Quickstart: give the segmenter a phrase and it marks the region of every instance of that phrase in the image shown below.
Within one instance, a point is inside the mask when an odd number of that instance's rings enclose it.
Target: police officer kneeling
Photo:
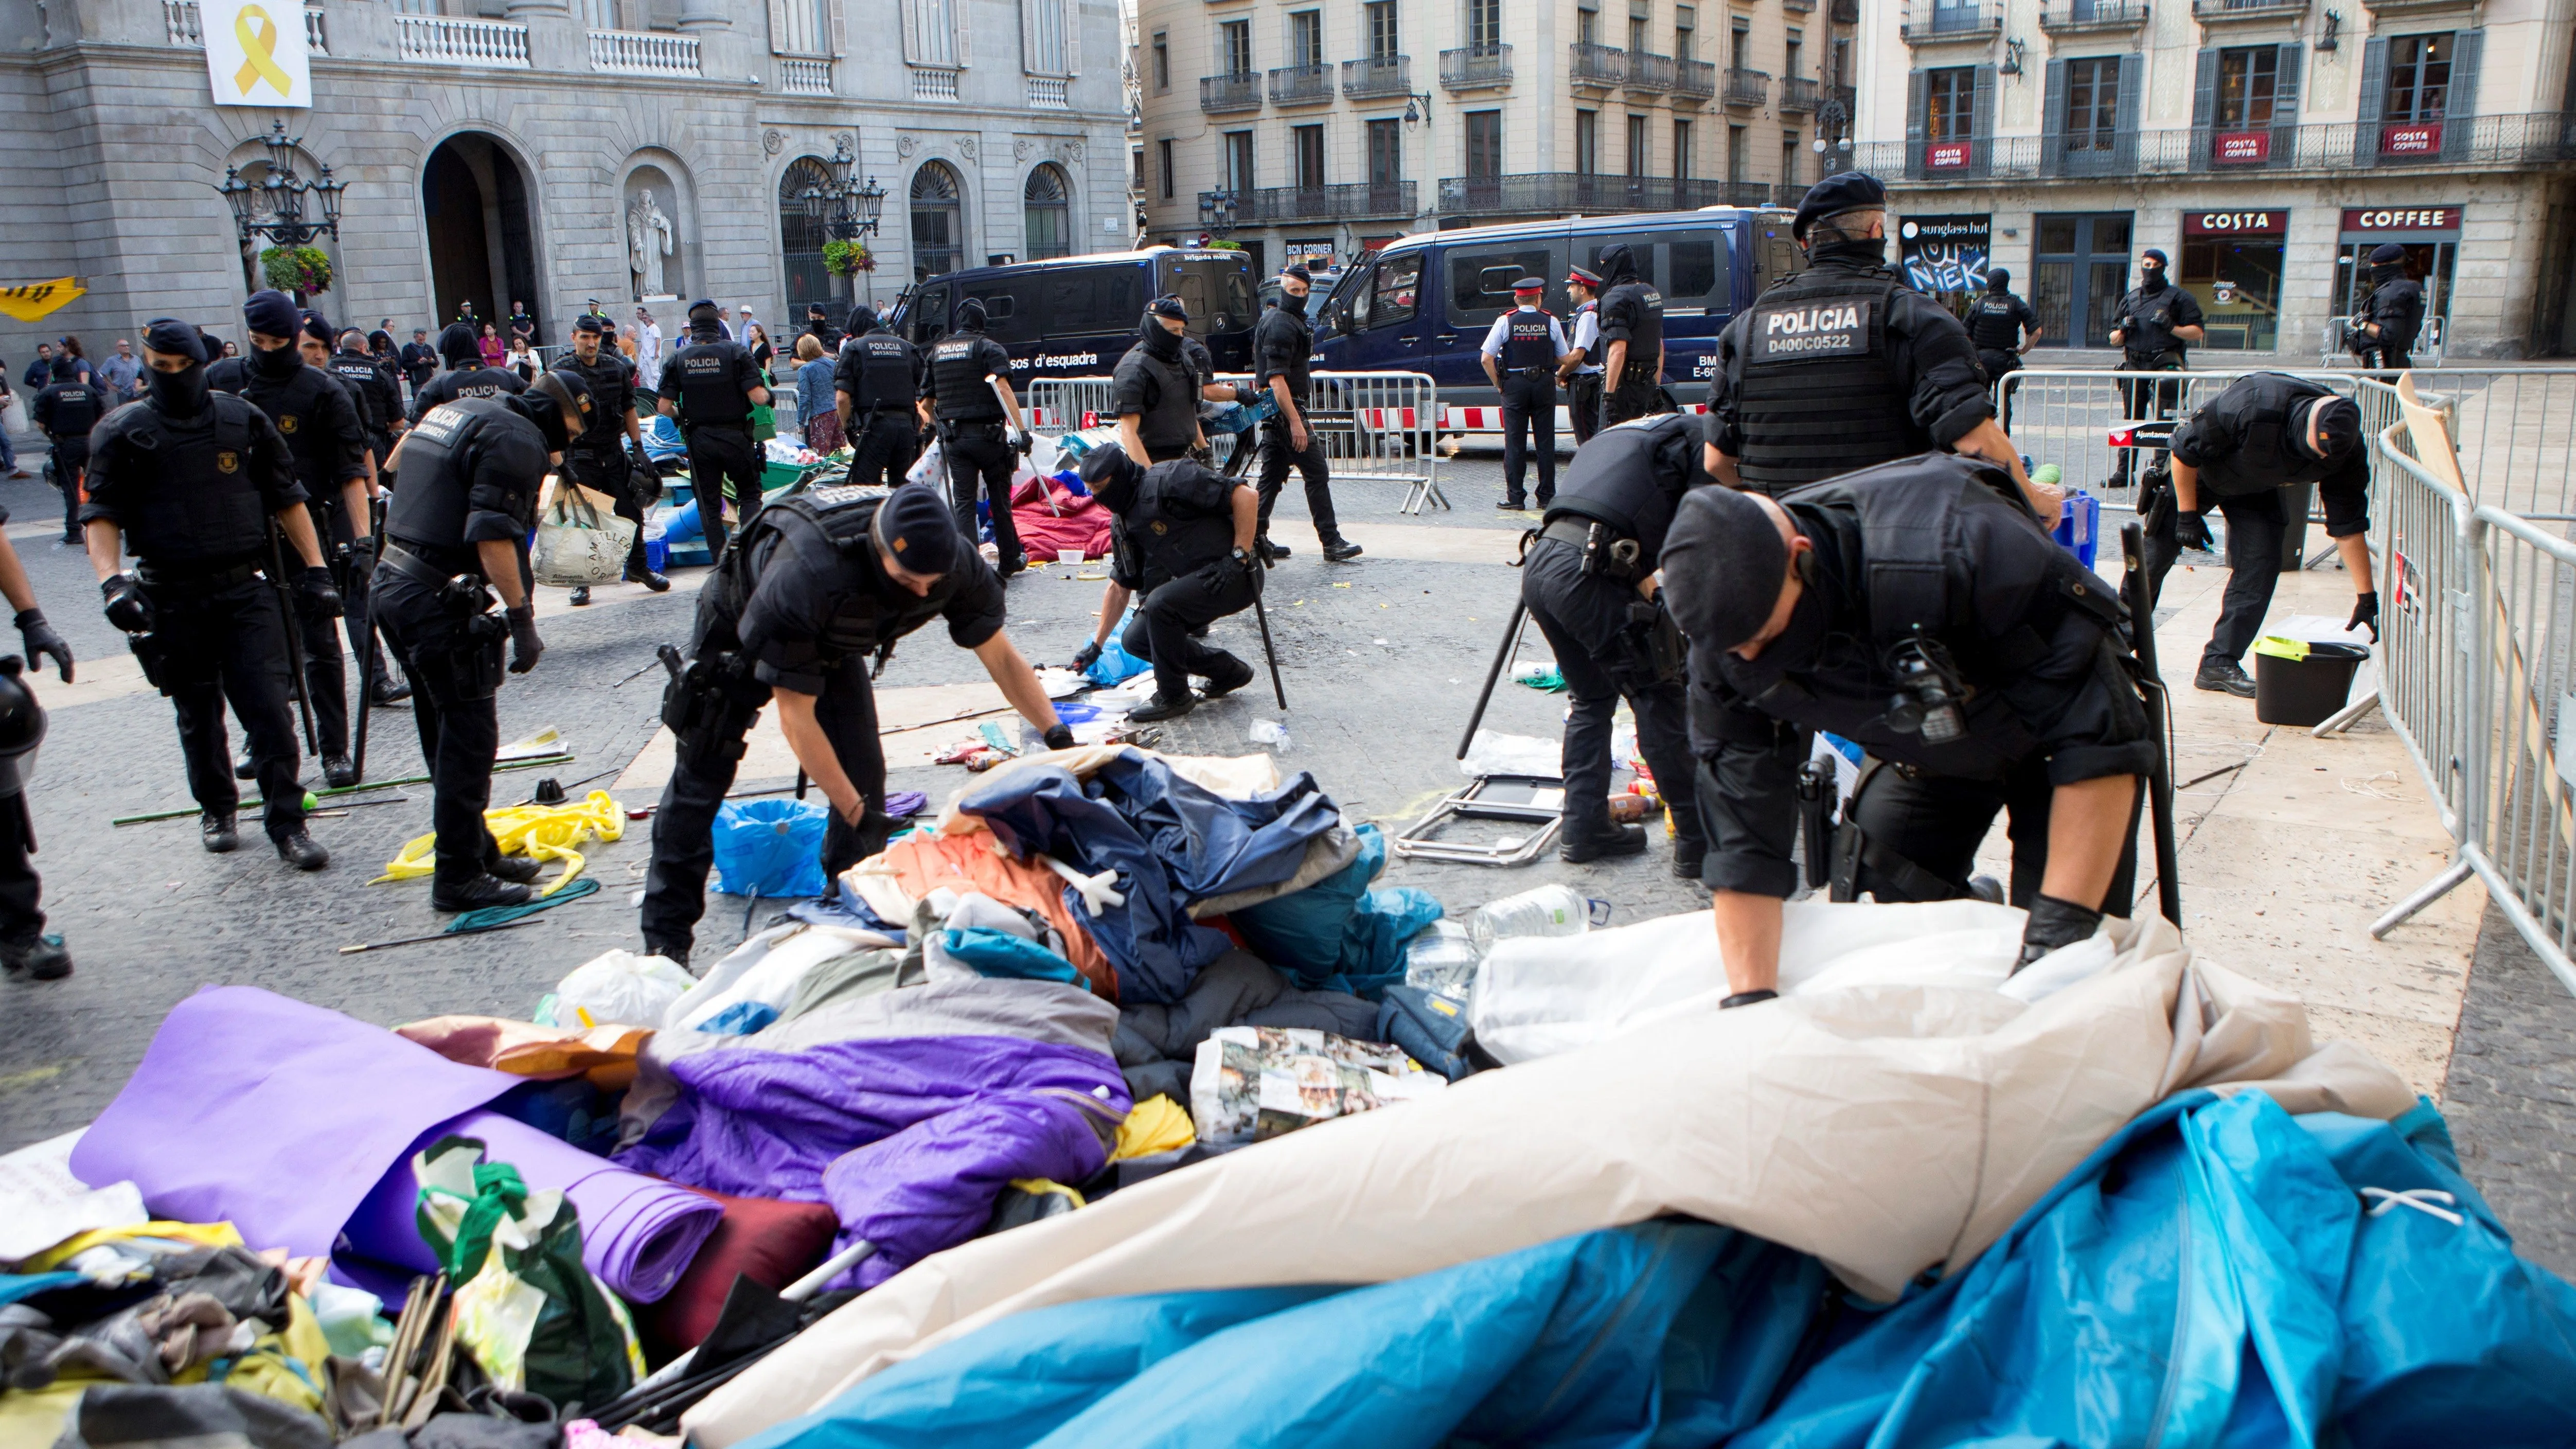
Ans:
[[[678,737],[673,770],[653,819],[651,863],[640,926],[646,951],[686,964],[713,854],[712,827],[758,713],[775,698],[781,734],[832,810],[821,861],[827,877],[882,849],[893,824],[884,811],[885,765],[865,655],[874,650],[881,662],[900,638],[942,616],[955,643],[974,652],[1010,704],[1042,731],[1049,750],[1073,745],[1034,672],[1003,632],[1006,593],[994,571],[957,530],[949,506],[931,486],[909,485],[891,491],[845,486],[806,490],[766,507],[737,540],[701,593],[687,665],[671,650],[662,720]]]
[[[1255,552],[1259,494],[1250,484],[1224,476],[1187,456],[1142,468],[1118,444],[1099,445],[1082,459],[1081,474],[1095,496],[1116,515],[1125,543],[1115,567],[1131,576],[1113,579],[1143,599],[1121,642],[1127,651],[1155,666],[1156,694],[1128,718],[1148,722],[1186,715],[1195,707],[1187,682],[1192,675],[1208,678],[1210,699],[1251,683],[1256,670],[1237,656],[1194,640],[1191,631],[1251,606],[1262,585],[1262,568]]]
[[[577,375],[550,370],[517,395],[454,401],[431,410],[406,434],[397,451],[403,480],[387,512],[387,541],[376,575],[376,619],[409,678],[422,753],[433,780],[435,837],[432,906],[446,912],[526,902],[540,866],[533,857],[504,857],[485,820],[500,735],[495,697],[501,682],[503,639],[511,643],[510,673],[528,673],[542,652],[523,575],[522,549],[535,523],[537,497],[547,471],[591,425],[589,388]],[[495,592],[506,609],[500,618],[490,613]]]
[[[1779,498],[1701,488],[1684,495],[1662,551],[1663,593],[1691,644],[1692,738],[1701,762],[1696,797],[1711,843],[1702,880],[1710,889],[1734,1006],[1768,998],[1776,988],[1782,902],[1797,886],[1790,845],[1799,824],[1798,777],[1820,728],[1860,744],[1870,755],[1831,851],[1833,898],[1920,901],[1968,897],[1975,852],[1999,809],[2011,813],[2012,902],[2029,910],[2021,963],[2094,934],[2105,910],[2125,912],[2133,892],[2135,807],[2155,750],[2144,709],[2123,660],[2125,615],[2113,592],[2040,529],[2000,468],[1972,459],[1930,453],[1814,485]]]
[[[1565,480],[1524,560],[1522,598],[1553,650],[1573,701],[1563,743],[1562,763],[1566,800],[1560,856],[1571,863],[1644,852],[1648,841],[1641,825],[1613,825],[1607,813],[1613,716],[1620,698],[1628,699],[1636,718],[1639,745],[1677,824],[1673,872],[1686,879],[1699,877],[1706,843],[1694,805],[1694,780],[1687,728],[1683,643],[1657,598],[1657,565],[1676,506],[1688,490],[1715,482],[1698,465],[1697,419],[1671,413],[1607,428],[1577,452]]]

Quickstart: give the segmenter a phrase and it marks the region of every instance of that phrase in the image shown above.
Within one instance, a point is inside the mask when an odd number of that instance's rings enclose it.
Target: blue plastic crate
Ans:
[[[2095,567],[2098,553],[2101,504],[2099,497],[2076,488],[2067,492],[2062,513],[2054,531],[2056,541],[2073,553],[2083,566],[2090,569]]]

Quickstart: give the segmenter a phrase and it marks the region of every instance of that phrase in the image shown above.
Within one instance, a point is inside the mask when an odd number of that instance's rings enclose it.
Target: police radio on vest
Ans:
[[[1814,333],[1830,330],[1849,330],[1861,325],[1861,307],[1856,303],[1830,303],[1802,309],[1773,312],[1766,316],[1766,331],[1769,335]]]

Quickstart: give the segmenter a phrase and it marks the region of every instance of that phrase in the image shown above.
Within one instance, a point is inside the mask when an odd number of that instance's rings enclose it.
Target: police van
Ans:
[[[1153,247],[1141,251],[1097,254],[960,270],[932,277],[912,288],[888,318],[887,326],[923,348],[954,329],[957,309],[969,298],[984,304],[987,336],[1005,348],[1012,358],[1011,383],[1024,396],[1029,380],[1048,377],[1107,376],[1137,339],[1147,304],[1157,296],[1179,295],[1190,310],[1189,334],[1203,339],[1221,371],[1243,371],[1249,364],[1251,331],[1259,312],[1249,255],[1239,250]]]
[[[1480,366],[1480,349],[1494,320],[1514,306],[1512,283],[1529,274],[1548,279],[1545,307],[1562,321],[1572,342],[1574,313],[1563,279],[1577,263],[1597,271],[1599,254],[1624,242],[1636,257],[1639,276],[1664,297],[1665,386],[1686,411],[1705,409],[1718,334],[1763,288],[1797,269],[1802,258],[1790,234],[1792,211],[1711,206],[1697,211],[1586,217],[1477,227],[1406,236],[1351,264],[1335,285],[1316,325],[1316,366],[1320,371],[1427,371],[1438,385],[1445,434],[1499,433],[1501,400]],[[1571,427],[1560,404],[1558,446],[1572,447]]]

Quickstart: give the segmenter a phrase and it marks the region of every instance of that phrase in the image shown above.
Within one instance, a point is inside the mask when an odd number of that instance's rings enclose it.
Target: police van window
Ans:
[[[911,308],[913,317],[912,340],[916,345],[925,345],[945,335],[947,327],[949,289],[944,285],[926,289],[915,298]]]
[[[1042,290],[1038,274],[1023,273],[960,286],[960,299],[981,300],[987,313],[986,334],[1004,345],[1037,341],[1047,328],[1038,303]]]
[[[1495,317],[1515,306],[1512,284],[1524,276],[1550,277],[1553,290],[1553,274],[1562,269],[1552,266],[1552,248],[1543,243],[1506,248],[1458,248],[1447,253],[1448,290],[1445,315],[1452,326],[1480,328],[1489,326]]]
[[[1125,333],[1138,328],[1146,303],[1143,269],[1131,263],[1071,268],[1049,272],[1047,290],[1050,306],[1050,334]]]
[[[1354,321],[1372,330],[1411,320],[1418,309],[1418,287],[1425,254],[1417,250],[1383,257],[1362,300],[1365,306],[1364,320],[1358,307],[1354,308]]]
[[[1222,257],[1166,258],[1162,264],[1163,290],[1181,296],[1190,312],[1189,334],[1244,331],[1258,318],[1249,257],[1237,255]]]
[[[1625,241],[1636,258],[1639,274],[1664,297],[1667,315],[1728,307],[1731,299],[1727,243],[1723,230],[1711,228],[1623,237],[1614,235],[1581,244],[1590,255],[1585,265],[1598,269],[1600,254]]]

